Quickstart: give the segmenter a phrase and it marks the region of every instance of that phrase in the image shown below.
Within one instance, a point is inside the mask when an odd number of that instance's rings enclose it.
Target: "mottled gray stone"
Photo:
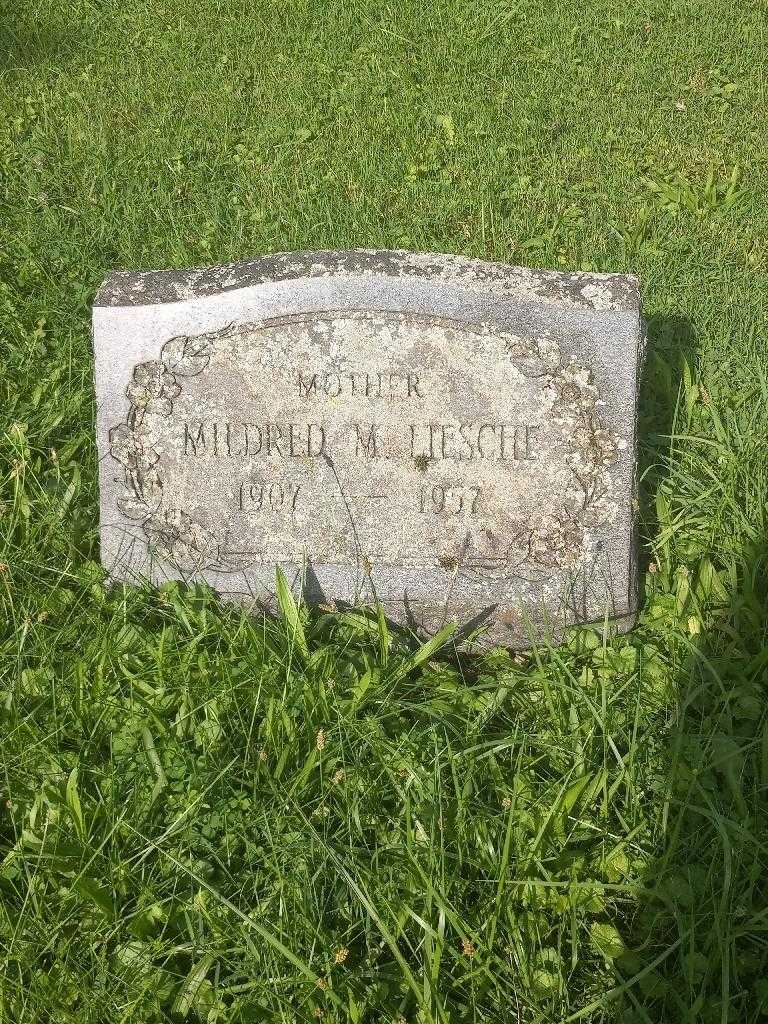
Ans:
[[[359,250],[347,252],[288,253],[240,264],[180,272],[112,273],[99,291],[93,313],[100,462],[102,559],[116,580],[205,580],[225,596],[272,605],[276,564],[315,602],[338,605],[381,602],[391,619],[429,633],[453,618],[466,627],[486,624],[486,641],[521,647],[538,631],[557,637],[570,624],[611,618],[621,630],[631,626],[637,605],[634,550],[635,410],[643,332],[637,281],[627,276],[528,270],[445,255]]]

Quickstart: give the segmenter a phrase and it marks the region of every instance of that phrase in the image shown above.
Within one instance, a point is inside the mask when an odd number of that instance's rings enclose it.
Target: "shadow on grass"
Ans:
[[[86,43],[84,31],[74,17],[68,22],[56,21],[42,13],[36,18],[19,10],[16,14],[0,13],[0,71],[24,70],[43,65],[65,65]]]
[[[692,326],[683,317],[652,317],[648,325],[648,350],[640,385],[639,446],[641,568],[654,579],[644,612],[652,627],[627,639],[638,648],[642,698],[651,708],[645,720],[653,720],[652,702],[660,696],[657,725],[639,739],[637,756],[653,764],[640,799],[656,856],[635,876],[641,894],[622,932],[628,951],[616,958],[616,987],[613,1005],[587,1008],[566,1019],[616,1020],[624,1024],[709,1024],[733,1021],[758,1023],[768,992],[768,957],[765,940],[768,924],[766,821],[765,788],[768,783],[768,732],[764,712],[768,662],[766,635],[768,619],[768,543],[758,528],[751,543],[741,543],[740,523],[706,521],[718,506],[707,497],[722,454],[737,431],[725,429],[717,440],[702,408],[710,400],[696,384],[697,342]],[[748,488],[749,476],[723,467],[722,474]],[[733,490],[734,519],[738,519],[742,492]],[[647,666],[652,648],[656,662],[655,677]],[[461,662],[470,678],[473,665]]]
[[[640,403],[641,515],[644,565],[658,581],[645,612],[668,627],[666,654],[674,713],[666,733],[668,748],[657,751],[660,769],[651,798],[660,814],[662,850],[641,881],[645,894],[626,937],[630,951],[617,962],[619,983],[627,982],[616,1019],[625,1024],[716,1024],[763,1021],[768,1005],[768,956],[765,940],[768,909],[765,789],[768,782],[768,728],[765,721],[768,603],[768,540],[759,532],[748,545],[733,539],[719,549],[703,539],[707,531],[697,527],[710,507],[701,495],[711,484],[700,466],[718,461],[685,440],[685,464],[674,450],[673,433],[697,433],[677,402],[686,400],[685,370],[696,363],[696,340],[691,327],[683,318],[652,318]],[[735,492],[734,520],[740,515],[740,493]],[[649,556],[651,542],[658,554]],[[723,486],[729,473],[722,468]],[[689,425],[681,432],[680,418]]]
[[[649,318],[647,325],[647,348],[640,379],[638,404],[639,524],[640,528],[639,565],[641,573],[646,571],[651,560],[648,541],[657,535],[659,526],[655,506],[658,489],[667,473],[675,414],[679,398],[681,381],[685,365],[693,363],[698,352],[693,326],[684,317],[655,315]]]
[[[622,1024],[652,1021],[673,1024],[762,1021],[768,1005],[768,954],[765,941],[768,906],[765,871],[767,861],[765,792],[768,781],[768,748],[765,715],[766,624],[768,620],[767,547],[765,543],[746,550],[742,559],[727,566],[733,585],[719,595],[716,622],[705,635],[671,637],[676,652],[677,678],[670,681],[677,691],[675,716],[668,734],[669,746],[658,759],[666,765],[666,777],[658,777],[653,800],[661,811],[663,850],[642,881],[646,895],[627,938],[632,951],[618,964],[622,978],[636,980],[627,992]],[[700,589],[712,584],[699,572],[690,583]]]

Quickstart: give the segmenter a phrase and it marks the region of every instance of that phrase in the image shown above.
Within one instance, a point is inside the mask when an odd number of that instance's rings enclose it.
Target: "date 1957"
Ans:
[[[426,514],[446,515],[477,514],[482,494],[481,488],[476,486],[445,487],[441,486],[419,487],[419,512]]]

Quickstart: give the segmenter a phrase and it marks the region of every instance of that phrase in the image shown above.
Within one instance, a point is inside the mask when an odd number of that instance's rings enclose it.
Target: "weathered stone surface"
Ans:
[[[635,613],[634,513],[636,391],[643,336],[637,283],[632,277],[527,270],[450,256],[359,250],[277,255],[249,263],[181,272],[113,273],[101,287],[93,313],[100,461],[102,559],[116,579],[204,579],[224,595],[271,603],[278,563],[312,601],[357,604],[380,600],[391,619],[428,632],[455,617],[464,625],[486,624],[488,640],[518,647],[541,629],[557,636],[566,625],[609,617],[628,629]]]

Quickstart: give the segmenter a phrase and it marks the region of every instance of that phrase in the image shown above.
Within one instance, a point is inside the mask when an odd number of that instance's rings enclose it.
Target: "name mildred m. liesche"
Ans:
[[[538,426],[524,423],[479,421],[459,422],[389,422],[385,424],[348,422],[343,425],[349,439],[348,455],[371,458],[453,459],[460,462],[481,459],[500,461],[536,459],[534,447]],[[321,458],[328,455],[329,424],[315,421],[253,423],[228,421],[193,420],[184,422],[183,450],[184,456],[249,458],[257,456],[285,458]],[[375,373],[323,374],[306,375],[298,372],[296,379],[298,397],[305,399],[326,399],[332,401],[355,397],[393,401],[425,398],[424,385],[418,374]],[[340,439],[335,436],[334,455]]]

